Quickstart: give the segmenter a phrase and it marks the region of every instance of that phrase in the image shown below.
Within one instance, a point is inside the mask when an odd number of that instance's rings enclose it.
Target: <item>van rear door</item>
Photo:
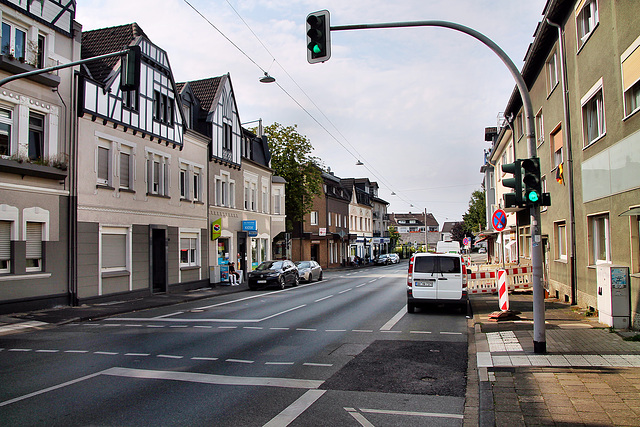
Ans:
[[[412,293],[414,298],[418,299],[433,300],[437,298],[437,286],[438,276],[437,272],[438,268],[437,260],[437,256],[415,256],[414,261],[412,277]]]
[[[461,256],[452,254],[450,255],[444,254],[437,255],[438,261],[438,267],[437,294],[436,298],[442,300],[460,300],[462,296],[463,283],[462,274]]]

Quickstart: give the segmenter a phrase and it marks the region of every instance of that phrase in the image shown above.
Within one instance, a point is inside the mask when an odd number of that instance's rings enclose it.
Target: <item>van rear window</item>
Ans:
[[[448,256],[425,256],[423,257],[416,257],[414,261],[414,272],[419,273],[460,273],[461,269],[460,258]]]

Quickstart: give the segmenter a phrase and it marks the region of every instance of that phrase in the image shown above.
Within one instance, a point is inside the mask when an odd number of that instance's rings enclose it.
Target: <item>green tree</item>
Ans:
[[[285,205],[287,220],[287,230],[292,231],[294,222],[303,222],[305,215],[312,210],[314,197],[322,195],[322,182],[320,160],[312,155],[313,146],[308,138],[298,133],[296,125],[286,127],[276,122],[264,129],[264,134],[268,137],[269,147],[272,155],[271,166],[274,170],[276,175],[280,176],[287,181],[285,198]]]
[[[476,233],[486,228],[486,208],[484,187],[482,189],[473,191],[469,203],[468,211],[463,215],[464,227],[464,231],[469,234]]]
[[[401,234],[397,231],[397,227],[393,226],[389,226],[388,229],[390,240],[390,247],[392,252],[396,250],[395,249],[398,245],[401,239]]]

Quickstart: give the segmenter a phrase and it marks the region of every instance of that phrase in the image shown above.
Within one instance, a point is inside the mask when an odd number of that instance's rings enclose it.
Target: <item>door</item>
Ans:
[[[319,245],[317,244],[312,244],[311,247],[311,260],[316,261],[318,261]]]
[[[245,277],[248,272],[247,267],[247,232],[237,232],[237,249],[238,247],[237,259],[238,269],[242,270],[243,278],[243,282]]]
[[[163,293],[167,291],[167,251],[166,230],[154,228],[151,231],[151,275],[152,293]]]
[[[460,300],[462,297],[462,258],[459,256],[451,256],[442,255],[438,256],[439,262],[437,285],[437,298],[441,300]]]

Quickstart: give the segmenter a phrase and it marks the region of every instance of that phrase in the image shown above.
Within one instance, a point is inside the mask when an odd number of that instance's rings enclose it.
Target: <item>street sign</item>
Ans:
[[[467,237],[466,236],[463,240],[463,244],[464,246],[468,246],[470,243],[470,239]]]
[[[494,213],[492,217],[492,222],[493,226],[496,231],[502,231],[506,228],[507,219],[505,211],[501,209],[497,209]]]

